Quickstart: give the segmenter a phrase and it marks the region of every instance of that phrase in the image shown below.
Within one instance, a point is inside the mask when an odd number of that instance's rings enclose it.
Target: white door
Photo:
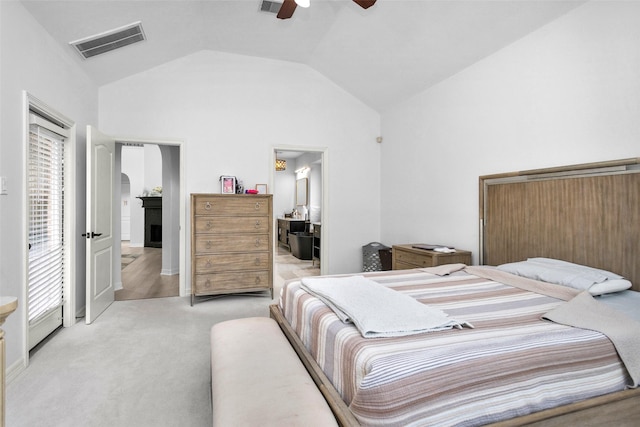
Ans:
[[[69,179],[65,170],[65,160],[68,156],[69,131],[32,112],[29,116],[28,166],[27,171],[29,245],[28,268],[28,291],[29,349],[33,348],[63,323],[64,286],[70,280],[64,267],[68,245],[65,238],[65,229],[69,220],[65,214],[66,196],[64,188]]]
[[[87,203],[86,236],[87,240],[86,251],[86,323],[90,325],[114,300],[113,253],[114,238],[113,233],[113,219],[115,140],[101,133],[91,126],[87,126]]]

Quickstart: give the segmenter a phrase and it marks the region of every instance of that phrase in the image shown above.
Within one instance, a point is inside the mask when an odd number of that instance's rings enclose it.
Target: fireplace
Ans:
[[[144,246],[147,247],[162,248],[162,197],[139,197],[143,202],[142,206],[145,210],[144,237]]]

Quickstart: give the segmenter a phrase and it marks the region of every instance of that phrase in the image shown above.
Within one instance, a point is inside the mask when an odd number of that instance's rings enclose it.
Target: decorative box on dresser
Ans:
[[[414,249],[413,244],[406,244],[402,245],[392,245],[392,269],[396,270],[418,268],[431,267],[448,264],[461,263],[471,265],[471,251],[459,250],[452,253],[446,253],[415,248]]]
[[[196,296],[266,291],[273,297],[273,252],[272,195],[191,194],[191,262],[192,276],[191,285],[192,293],[191,302],[192,306]]]

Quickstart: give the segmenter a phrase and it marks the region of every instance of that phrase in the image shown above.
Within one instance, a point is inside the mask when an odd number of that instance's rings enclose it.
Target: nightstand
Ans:
[[[428,250],[413,248],[413,244],[407,244],[403,245],[392,245],[392,269],[396,270],[417,268],[432,267],[447,264],[464,263],[462,264],[471,265],[471,251],[457,250],[453,253],[445,253]]]

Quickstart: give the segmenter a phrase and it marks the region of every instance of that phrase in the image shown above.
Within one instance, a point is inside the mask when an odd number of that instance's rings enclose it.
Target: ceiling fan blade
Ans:
[[[286,19],[291,18],[297,6],[297,5],[294,0],[284,0],[284,1],[277,15],[277,18],[282,19]]]
[[[363,8],[366,9],[374,5],[376,1],[377,0],[352,0],[356,3]]]

